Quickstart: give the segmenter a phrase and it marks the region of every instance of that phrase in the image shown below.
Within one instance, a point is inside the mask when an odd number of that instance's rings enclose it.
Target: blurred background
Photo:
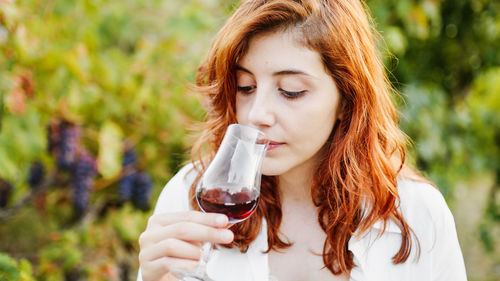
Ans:
[[[190,128],[205,115],[195,95],[186,92],[186,84],[193,82],[197,66],[208,50],[213,37],[238,1],[208,0],[127,0],[116,1],[94,0],[0,0],[0,280],[135,280],[137,271],[138,237],[143,230],[162,187],[189,157],[188,149],[193,139]],[[409,158],[438,185],[454,214],[470,281],[500,280],[500,1],[472,0],[369,0],[368,5],[384,41],[380,45],[389,76],[401,95],[395,99],[401,112],[401,126],[413,141]]]

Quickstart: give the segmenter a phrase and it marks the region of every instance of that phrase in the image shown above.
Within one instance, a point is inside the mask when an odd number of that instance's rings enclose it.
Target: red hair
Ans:
[[[326,152],[316,172],[311,192],[314,203],[318,208],[318,219],[321,227],[327,235],[323,250],[323,260],[326,267],[334,274],[350,271],[354,265],[352,255],[348,250],[348,241],[355,232],[360,234],[367,230],[378,220],[394,220],[402,232],[401,247],[393,258],[393,263],[402,263],[408,259],[412,246],[411,230],[398,210],[397,175],[403,170],[406,147],[406,138],[397,125],[397,113],[390,99],[391,90],[376,44],[375,35],[365,6],[357,0],[250,0],[243,3],[228,20],[219,32],[207,57],[198,70],[195,88],[206,96],[207,115],[204,130],[192,149],[192,162],[200,161],[201,165],[195,165],[201,174],[208,162],[218,149],[228,125],[236,122],[235,107],[236,84],[235,69],[239,59],[244,55],[253,36],[258,34],[288,30],[300,35],[297,40],[305,46],[319,53],[326,70],[334,79],[341,95],[340,109],[343,117],[338,121],[325,147]],[[257,236],[262,224],[262,217],[267,220],[268,250],[284,248],[292,245],[278,237],[282,215],[280,195],[276,177],[263,176],[260,201],[256,212],[247,220],[231,227],[236,236],[230,247],[235,246],[244,251]],[[193,208],[199,209],[193,195],[191,203]],[[190,193],[194,195],[194,183]]]

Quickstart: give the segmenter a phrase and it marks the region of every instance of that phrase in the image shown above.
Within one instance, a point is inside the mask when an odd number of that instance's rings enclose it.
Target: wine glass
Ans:
[[[248,218],[256,209],[260,194],[261,168],[269,142],[263,132],[255,128],[239,124],[230,124],[215,156],[204,173],[195,191],[197,201],[202,211],[225,214],[228,218],[230,224],[238,223]],[[208,241],[203,246],[202,254],[197,268],[193,271],[181,271],[177,270],[172,273],[183,280],[211,280],[206,273],[206,267],[212,246]]]

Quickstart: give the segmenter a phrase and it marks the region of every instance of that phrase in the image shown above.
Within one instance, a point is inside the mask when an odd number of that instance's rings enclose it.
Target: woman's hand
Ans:
[[[140,249],[139,258],[143,281],[150,281],[167,280],[171,268],[191,269],[195,268],[200,257],[203,243],[208,242],[226,244],[231,243],[234,237],[232,232],[225,228],[228,223],[228,219],[226,215],[211,213],[205,213],[197,211],[184,212],[164,214],[155,214],[150,217],[146,230],[140,235],[139,240]]]

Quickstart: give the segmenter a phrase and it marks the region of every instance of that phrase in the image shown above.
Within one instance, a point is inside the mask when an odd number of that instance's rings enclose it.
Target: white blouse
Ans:
[[[398,226],[392,221],[387,222],[385,231],[381,236],[377,235],[384,224],[380,221],[374,224],[371,229],[358,237],[352,236],[348,244],[348,249],[353,253],[355,266],[350,273],[350,281],[460,281],[467,280],[464,263],[457,236],[453,217],[443,197],[439,191],[428,184],[406,180],[398,180],[398,190],[400,198],[400,204],[399,208],[406,221],[418,238],[418,242],[412,239],[412,252],[405,263],[396,265],[392,263],[392,258],[399,250],[401,243],[401,232]],[[268,254],[263,253],[267,248],[267,226],[264,219],[260,233],[249,247],[247,253],[241,253],[238,248],[227,249],[221,247],[214,251],[207,265],[207,273],[214,281],[266,281],[270,279],[269,271]],[[191,164],[185,166],[170,180],[161,193],[157,202],[154,213],[162,213],[186,211],[191,209],[188,196],[190,187],[196,176]],[[417,256],[417,242],[420,247],[420,255]],[[137,281],[142,281],[140,270]]]

